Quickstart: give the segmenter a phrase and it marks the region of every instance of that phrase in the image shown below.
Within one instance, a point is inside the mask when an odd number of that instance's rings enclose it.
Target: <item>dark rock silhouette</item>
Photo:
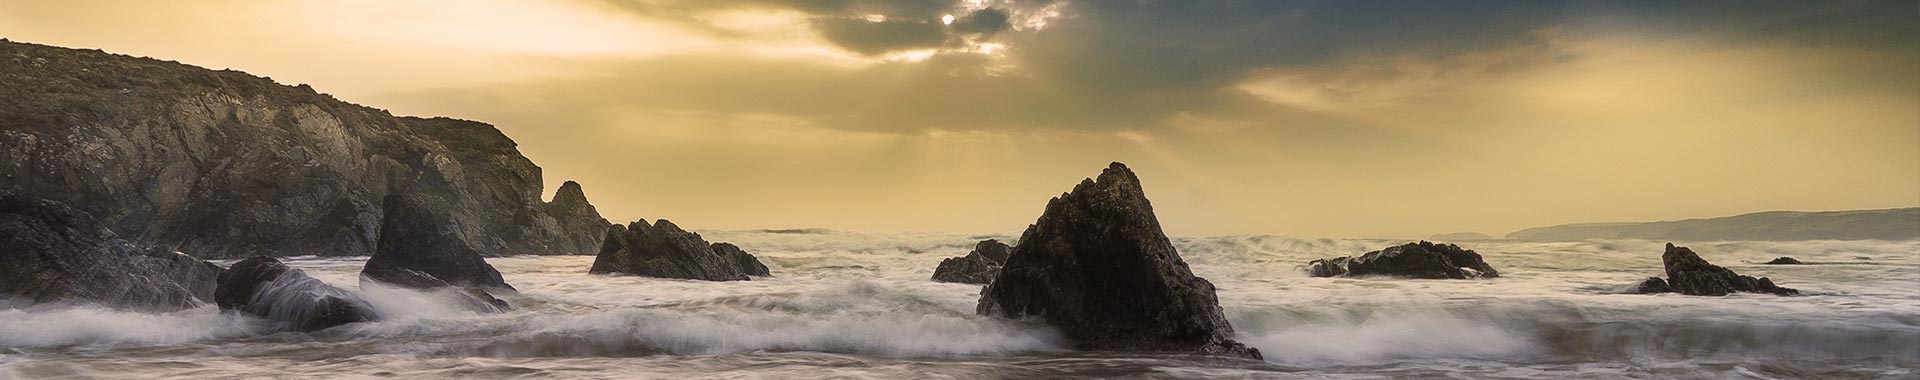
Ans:
[[[213,299],[216,279],[223,269],[218,266],[162,247],[146,247],[122,240],[86,213],[54,201],[0,191],[0,264],[0,293],[1,301],[22,306],[41,303],[64,302],[96,304],[112,308],[143,311],[172,311],[200,306]]]
[[[771,276],[769,268],[760,262],[753,256],[733,244],[721,242],[710,244],[713,251],[720,256],[734,268],[738,269],[741,273],[753,276]]]
[[[1452,244],[1437,244],[1425,241],[1421,241],[1370,252],[1360,256],[1315,260],[1307,264],[1311,276],[1318,277],[1382,275],[1429,279],[1458,279],[1498,277],[1498,272],[1483,260],[1478,253]]]
[[[1746,292],[1767,293],[1779,295],[1792,295],[1800,293],[1794,289],[1778,287],[1770,279],[1740,275],[1723,267],[1711,264],[1686,247],[1677,247],[1669,242],[1662,257],[1669,284],[1678,292],[1690,295],[1719,296],[1727,295],[1733,292]]]
[[[1795,289],[1779,287],[1766,277],[1757,278],[1738,274],[1726,268],[1711,264],[1686,247],[1678,247],[1669,242],[1661,258],[1667,275],[1665,288],[1648,285],[1659,278],[1652,278],[1634,287],[1634,292],[1644,294],[1670,292],[1699,296],[1724,296],[1736,292],[1765,293],[1779,295],[1796,295],[1800,292]]]
[[[501,274],[481,257],[481,252],[467,243],[474,240],[461,227],[470,225],[452,220],[455,216],[436,212],[449,206],[443,198],[429,194],[392,194],[384,201],[384,216],[376,253],[366,263],[362,272],[363,281],[371,280],[394,286],[425,290],[450,287],[462,289],[482,311],[506,310],[506,303],[488,292],[510,292],[514,289],[505,282]]]
[[[1628,291],[1629,293],[1640,294],[1645,294],[1668,293],[1675,291],[1663,278],[1657,277],[1649,277],[1636,285]]]
[[[374,254],[384,218],[382,202],[388,195],[405,192],[435,194],[447,198],[436,213],[452,215],[469,246],[487,256],[526,254],[589,254],[595,252],[606,227],[576,186],[563,186],[552,202],[541,202],[542,170],[520,154],[512,140],[488,124],[445,118],[396,117],[385,111],[343,102],[305,86],[288,86],[238,71],[205,69],[168,61],[15,42],[0,45],[0,190],[53,199],[86,212],[128,240],[170,247],[203,258],[241,258],[258,254],[360,256]]]
[[[1083,349],[1152,352],[1170,352],[1260,358],[1259,352],[1231,339],[1234,334],[1217,301],[1213,284],[1192,274],[1163,232],[1135,174],[1117,161],[1102,172],[1097,180],[1084,180],[1071,191],[1051,200],[1037,222],[1026,229],[997,278],[983,289],[977,310],[980,314],[1008,318],[1036,317],[1055,327]]]
[[[949,258],[943,260],[936,268],[932,276],[932,281],[978,284],[989,284],[1001,269],[1013,248],[999,241],[990,239],[978,242],[973,250],[963,257]]]
[[[388,196],[384,203],[384,218],[375,254],[369,259],[362,272],[367,276],[383,280],[386,272],[402,270],[418,271],[453,285],[511,289],[499,272],[485,261],[480,250],[468,244],[483,237],[472,236],[483,232],[462,229],[470,224],[458,222],[457,216],[437,212],[450,206],[444,198],[429,194],[396,194]],[[405,282],[385,281],[391,283]]]
[[[1791,257],[1784,257],[1779,257],[1765,263],[1769,265],[1799,265],[1804,263],[1796,259]]]
[[[371,306],[356,295],[313,278],[270,257],[256,256],[235,263],[219,276],[215,299],[220,309],[235,311],[259,317],[282,324],[286,328],[298,331],[314,331],[345,324],[378,320],[377,315]]]
[[[589,272],[593,274],[627,274],[651,277],[720,281],[749,281],[749,275],[768,275],[767,268],[751,255],[730,244],[725,243],[709,244],[697,234],[682,229],[668,220],[662,219],[651,225],[640,219],[624,227],[616,226],[610,230]]]

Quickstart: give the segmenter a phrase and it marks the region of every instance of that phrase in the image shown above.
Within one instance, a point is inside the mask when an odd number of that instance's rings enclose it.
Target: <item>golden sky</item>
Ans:
[[[1136,169],[1170,234],[1256,233],[1316,237],[1422,237],[1433,233],[1475,231],[1498,235],[1525,227],[1576,222],[1678,219],[1766,211],[1920,207],[1920,2],[1454,2],[910,0],[240,1],[0,1],[0,37],[242,70],[404,115],[447,116],[495,123],[545,170],[549,189],[575,178],[608,219],[664,218],[702,229],[818,227],[863,231],[1016,232],[1035,220],[1047,200],[1117,160]]]

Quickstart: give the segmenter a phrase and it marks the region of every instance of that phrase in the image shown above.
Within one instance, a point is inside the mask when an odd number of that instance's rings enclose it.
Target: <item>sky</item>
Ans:
[[[58,1],[0,0],[0,37],[241,70],[403,115],[444,116],[494,123],[543,169],[549,192],[565,180],[578,180],[601,213],[616,222],[662,217],[695,229],[822,228],[856,231],[1017,232],[1035,220],[1047,201],[1116,160],[1134,168],[1168,233],[1406,238],[1469,231],[1500,235],[1526,227],[1582,222],[1672,220],[1771,210],[1841,210],[1920,206],[1920,1],[1448,1],[672,0],[437,1],[310,0]]]

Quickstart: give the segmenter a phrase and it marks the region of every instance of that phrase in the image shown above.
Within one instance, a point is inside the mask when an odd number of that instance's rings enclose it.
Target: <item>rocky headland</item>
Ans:
[[[432,194],[445,198],[430,212],[446,215],[455,226],[436,227],[466,232],[455,237],[481,256],[595,253],[607,226],[575,183],[563,184],[550,203],[541,200],[542,170],[518,152],[515,142],[488,124],[464,120],[394,116],[385,111],[344,102],[304,85],[290,86],[238,71],[207,69],[169,61],[0,40],[0,153],[0,190],[52,199],[88,213],[124,240],[163,246],[206,259],[272,255],[366,256],[376,253],[387,216],[386,197],[397,194]]]

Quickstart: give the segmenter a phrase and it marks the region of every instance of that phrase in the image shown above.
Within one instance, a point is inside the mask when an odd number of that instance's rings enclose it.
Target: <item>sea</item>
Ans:
[[[359,286],[358,275],[366,257],[294,257],[286,261],[316,278],[364,294],[385,319],[309,333],[276,331],[266,322],[205,307],[164,314],[124,312],[66,304],[0,310],[0,379],[1223,379],[1920,379],[1920,241],[1681,242],[1716,264],[1804,291],[1803,297],[1744,294],[1721,297],[1622,294],[1629,285],[1662,272],[1663,241],[1458,242],[1482,254],[1502,276],[1483,280],[1307,277],[1302,265],[1313,259],[1360,254],[1410,241],[1384,239],[1324,239],[1247,235],[1172,238],[1194,273],[1216,283],[1220,302],[1240,341],[1263,351],[1265,360],[1179,355],[1076,351],[1058,332],[1037,321],[976,316],[979,286],[929,281],[939,260],[964,255],[979,239],[1015,240],[1014,234],[861,233],[822,230],[703,231],[707,240],[733,242],[765,261],[774,275],[743,282],[711,282],[587,274],[592,256],[521,256],[488,259],[520,293],[504,297],[515,309],[502,314],[475,314],[448,294]],[[1761,265],[1778,256],[1795,257],[1808,265]]]

